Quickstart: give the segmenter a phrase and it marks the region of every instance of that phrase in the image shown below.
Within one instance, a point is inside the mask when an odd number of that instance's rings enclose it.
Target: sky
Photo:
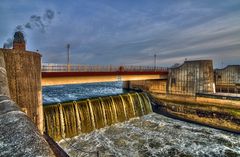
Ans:
[[[65,64],[67,61],[67,44],[70,44],[70,62],[73,64],[98,65],[148,65],[150,66],[154,64],[154,54],[157,54],[157,66],[170,66],[176,63],[182,63],[186,60],[213,59],[215,68],[220,68],[230,64],[240,64],[240,0],[141,0],[40,0],[1,0],[0,9],[0,46],[7,42],[12,38],[15,31],[20,29],[24,33],[28,50],[33,51],[39,50],[42,55],[42,61],[45,63],[61,63]]]

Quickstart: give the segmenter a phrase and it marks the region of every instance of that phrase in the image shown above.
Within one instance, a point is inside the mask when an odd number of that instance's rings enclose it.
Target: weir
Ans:
[[[151,103],[146,94],[144,93],[130,93],[128,94],[124,94],[113,96],[98,98],[77,101],[64,103],[55,104],[44,106],[45,132],[50,136],[56,141],[58,141],[64,138],[68,138],[84,133],[88,133],[96,129],[99,129],[119,122],[123,122],[135,117],[139,117],[147,114],[152,112]]]

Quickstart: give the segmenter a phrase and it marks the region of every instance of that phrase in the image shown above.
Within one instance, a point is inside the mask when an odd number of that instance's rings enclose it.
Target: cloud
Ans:
[[[205,58],[210,58],[216,60],[216,65],[220,62],[219,57],[225,55],[224,60],[225,64],[237,64],[240,59],[239,52],[240,34],[240,30],[239,26],[240,22],[240,2],[232,0],[227,2],[223,0],[213,1],[210,2],[205,0],[199,1],[162,1],[161,3],[157,1],[121,1],[113,2],[105,1],[101,2],[97,1],[84,1],[81,0],[72,2],[58,3],[44,1],[39,7],[42,8],[47,5],[53,7],[56,11],[61,9],[61,13],[56,17],[56,13],[49,10],[39,15],[34,13],[27,22],[22,25],[25,30],[30,30],[34,29],[39,31],[32,31],[28,39],[29,48],[38,49],[43,53],[43,62],[49,62],[64,63],[66,59],[66,50],[65,45],[70,42],[71,46],[72,63],[91,64],[124,64],[135,65],[140,64],[149,65],[153,65],[153,54],[157,52],[159,65],[169,66],[177,62],[184,61],[185,58],[194,59]],[[45,32],[49,24],[53,25]],[[232,60],[230,56],[235,56]],[[54,18],[54,23],[51,22]]]

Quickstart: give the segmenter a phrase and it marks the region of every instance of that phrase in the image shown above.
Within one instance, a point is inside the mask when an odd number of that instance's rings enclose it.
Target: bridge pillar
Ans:
[[[15,47],[14,49],[0,49],[0,52],[3,52],[6,66],[6,70],[7,74],[9,89],[11,99],[16,102],[19,106],[31,119],[36,125],[41,133],[43,132],[43,111],[42,102],[41,79],[41,55],[37,53],[23,50],[25,49]],[[22,40],[17,40],[18,44]]]
[[[130,81],[124,81],[122,86],[124,87],[122,88],[127,90],[130,89]]]

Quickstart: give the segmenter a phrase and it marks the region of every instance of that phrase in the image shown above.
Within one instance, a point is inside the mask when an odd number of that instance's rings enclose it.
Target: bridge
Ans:
[[[108,82],[121,81],[144,80],[152,80],[167,79],[168,72],[168,68],[163,67],[141,66],[98,66],[78,65],[56,64],[43,64],[42,67],[42,86],[60,85],[69,84],[93,83],[100,82]]]

